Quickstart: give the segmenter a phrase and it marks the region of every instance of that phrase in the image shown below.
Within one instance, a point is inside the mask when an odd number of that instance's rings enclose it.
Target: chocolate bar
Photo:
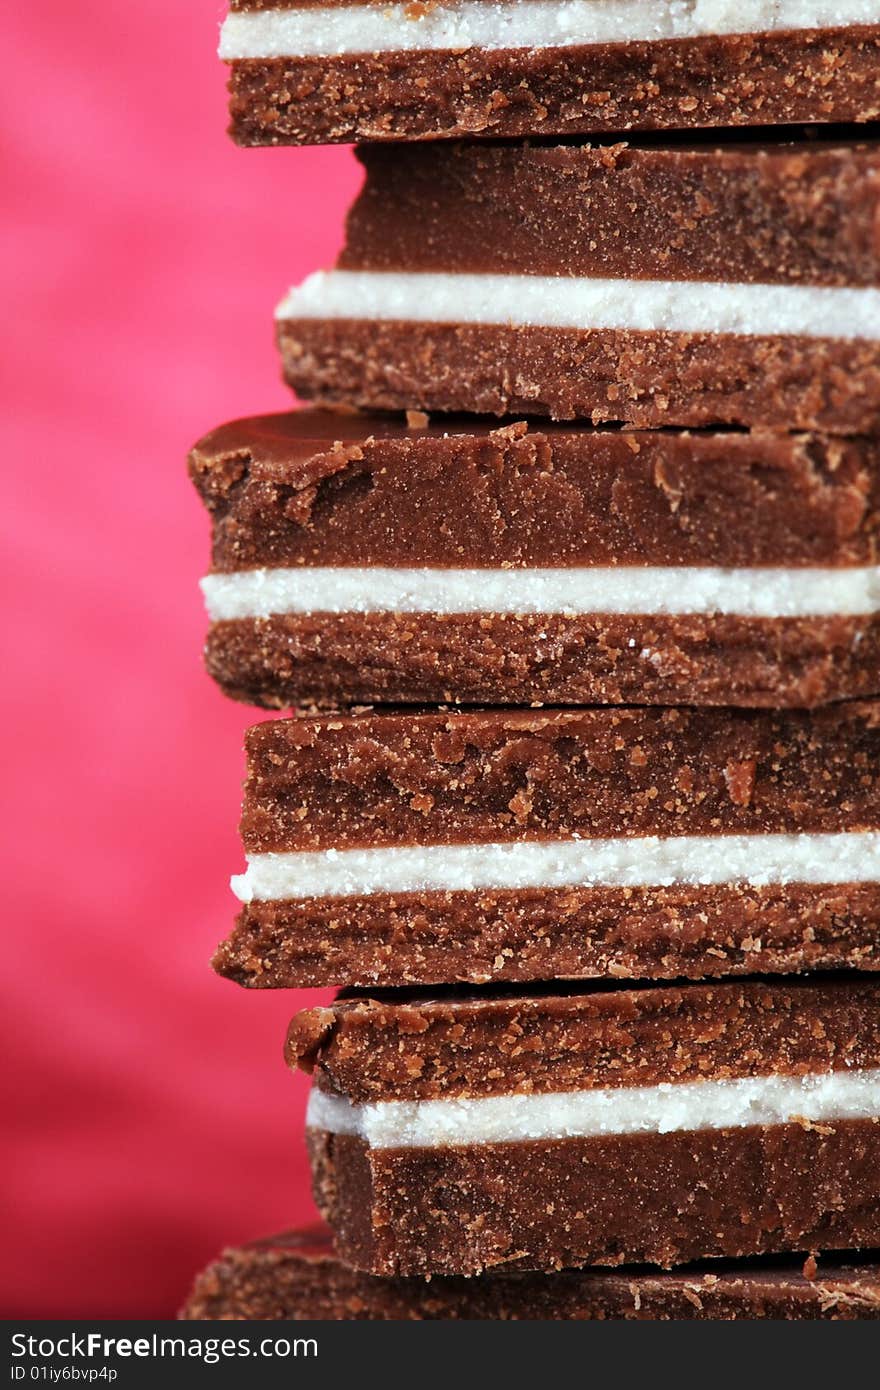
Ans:
[[[880,1318],[880,1268],[875,1261],[821,1263],[807,1278],[797,1265],[745,1265],[669,1273],[646,1272],[566,1271],[550,1277],[539,1273],[500,1274],[481,1278],[390,1279],[371,1276],[352,1269],[336,1256],[326,1227],[319,1225],[226,1250],[199,1275],[181,1316],[183,1320],[585,1320],[804,1319],[863,1320]]]
[[[351,998],[297,1016],[288,1034],[288,1061],[315,1074],[306,1123],[316,1199],[343,1260],[379,1275],[472,1275],[495,1269],[541,1269],[648,1262],[666,1267],[701,1259],[818,1250],[869,1249],[880,1245],[880,984],[862,981],[745,982],[579,993],[554,985],[533,993],[432,997]]]
[[[234,931],[213,960],[217,971],[251,987],[420,984],[602,977],[661,979],[845,968],[880,969],[880,705],[854,701],[811,714],[649,709],[352,714],[269,721],[250,730],[242,830],[248,870],[232,882],[244,906]]]
[[[864,121],[880,117],[880,26],[874,0],[777,0],[773,5],[715,2],[686,6],[663,0],[647,5],[611,0],[599,4],[573,0],[442,0],[438,3],[383,3],[377,0],[304,0],[295,5],[263,0],[234,0],[223,28],[219,53],[230,65],[232,135],[243,145],[424,138],[564,134],[594,131],[799,122]]]
[[[322,404],[374,409],[477,412],[625,423],[641,428],[731,426],[857,434],[880,430],[880,146],[869,143],[804,142],[778,145],[434,146],[363,150],[367,182],[350,215],[346,247],[335,269],[312,275],[277,307],[277,327],[286,380],[301,397]]]
[[[641,432],[519,423],[493,429],[474,421],[427,425],[305,411],[236,422],[207,435],[191,452],[190,471],[213,520],[212,571],[203,584],[209,613],[208,669],[233,697],[270,707],[380,703],[584,704],[603,703],[803,706],[880,693],[880,445],[877,441],[761,434]]]

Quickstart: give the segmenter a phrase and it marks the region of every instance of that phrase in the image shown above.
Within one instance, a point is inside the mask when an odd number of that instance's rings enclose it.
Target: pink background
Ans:
[[[296,1223],[312,1211],[300,1132],[305,1088],[280,1061],[285,1022],[307,996],[245,992],[214,977],[206,962],[234,914],[227,876],[241,866],[237,840],[242,732],[257,714],[224,701],[200,668],[204,621],[196,585],[207,558],[208,527],[183,469],[188,445],[226,417],[287,407],[272,342],[271,309],[289,283],[334,257],[358,173],[349,150],[237,151],[227,139],[223,69],[214,57],[222,0],[151,0],[141,7],[109,0],[41,0],[4,16],[2,333],[0,375],[4,383],[3,588],[5,999],[1,1015],[4,1154],[0,1218],[3,1237],[2,1316],[171,1316],[196,1270],[224,1245]]]

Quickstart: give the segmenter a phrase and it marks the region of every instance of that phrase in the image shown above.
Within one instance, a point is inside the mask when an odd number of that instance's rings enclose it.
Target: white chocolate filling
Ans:
[[[315,567],[260,569],[208,576],[201,582],[209,617],[213,622],[265,618],[275,615],[325,613],[537,614],[552,615],[607,614],[645,615],[714,614],[770,619],[880,613],[880,568],[752,568],[624,566],[596,568],[461,569],[368,567]]]
[[[502,4],[484,0],[463,0],[459,3],[420,7],[409,3],[340,5],[230,13],[222,26],[219,53],[224,61],[425,50],[556,48],[573,46],[696,38],[704,36],[878,24],[876,0],[650,0],[508,0]]]
[[[590,277],[436,272],[390,272],[333,270],[316,272],[288,294],[275,311],[277,320],[332,319],[575,329],[775,336],[798,335],[809,337],[880,340],[880,288],[836,288],[801,285],[612,279]]]
[[[850,833],[657,836],[502,843],[435,844],[363,849],[262,853],[247,856],[247,871],[231,879],[232,890],[242,902],[413,892],[465,892],[495,889],[550,889],[572,887],[708,886],[739,883],[754,886],[791,883],[822,884],[880,882],[880,831]]]
[[[796,1076],[779,1075],[538,1094],[513,1094],[474,1098],[379,1102],[359,1105],[312,1088],[305,1122],[311,1128],[362,1138],[373,1149],[434,1148],[461,1145],[598,1137],[610,1135],[685,1132],[804,1122],[816,1123],[880,1117],[880,1068],[851,1072],[837,1071]]]

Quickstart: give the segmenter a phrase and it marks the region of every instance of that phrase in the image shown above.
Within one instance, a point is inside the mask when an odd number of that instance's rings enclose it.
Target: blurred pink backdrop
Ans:
[[[206,962],[234,913],[227,877],[241,865],[236,832],[242,770],[241,737],[256,712],[224,702],[200,667],[205,623],[196,584],[207,560],[209,528],[185,476],[185,450],[202,433],[231,416],[287,407],[272,342],[271,309],[289,283],[334,257],[358,176],[350,150],[236,150],[226,137],[224,72],[215,55],[221,0],[152,0],[141,8],[104,0],[45,0],[11,9],[5,20],[3,306],[0,370],[4,384],[3,585],[5,1001],[0,1015],[5,1156],[0,1197],[4,1248],[0,1313],[4,1316],[171,1316],[196,1270],[222,1246],[297,1222],[312,1212],[301,1135],[305,1086],[285,1072],[280,1051],[287,1018],[309,996],[244,992],[214,977]]]

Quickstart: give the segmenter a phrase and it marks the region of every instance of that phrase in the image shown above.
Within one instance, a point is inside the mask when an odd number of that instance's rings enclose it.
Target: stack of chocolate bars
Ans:
[[[880,142],[880,27],[875,0],[635,5],[619,0],[443,0],[425,5],[356,0],[233,3],[220,50],[232,67],[233,132],[243,145],[358,140],[365,176],[338,264],[291,291],[276,314],[285,379],[313,408],[225,425],[194,447],[191,474],[213,520],[207,667],[228,696],[296,715],[260,723],[248,733],[240,917],[213,964],[247,988],[342,987],[336,1003],[293,1018],[286,1056],[314,1077],[307,1124],[317,1203],[331,1231],[294,1234],[228,1252],[199,1279],[185,1316],[268,1318],[880,1317],[880,1198]]]

